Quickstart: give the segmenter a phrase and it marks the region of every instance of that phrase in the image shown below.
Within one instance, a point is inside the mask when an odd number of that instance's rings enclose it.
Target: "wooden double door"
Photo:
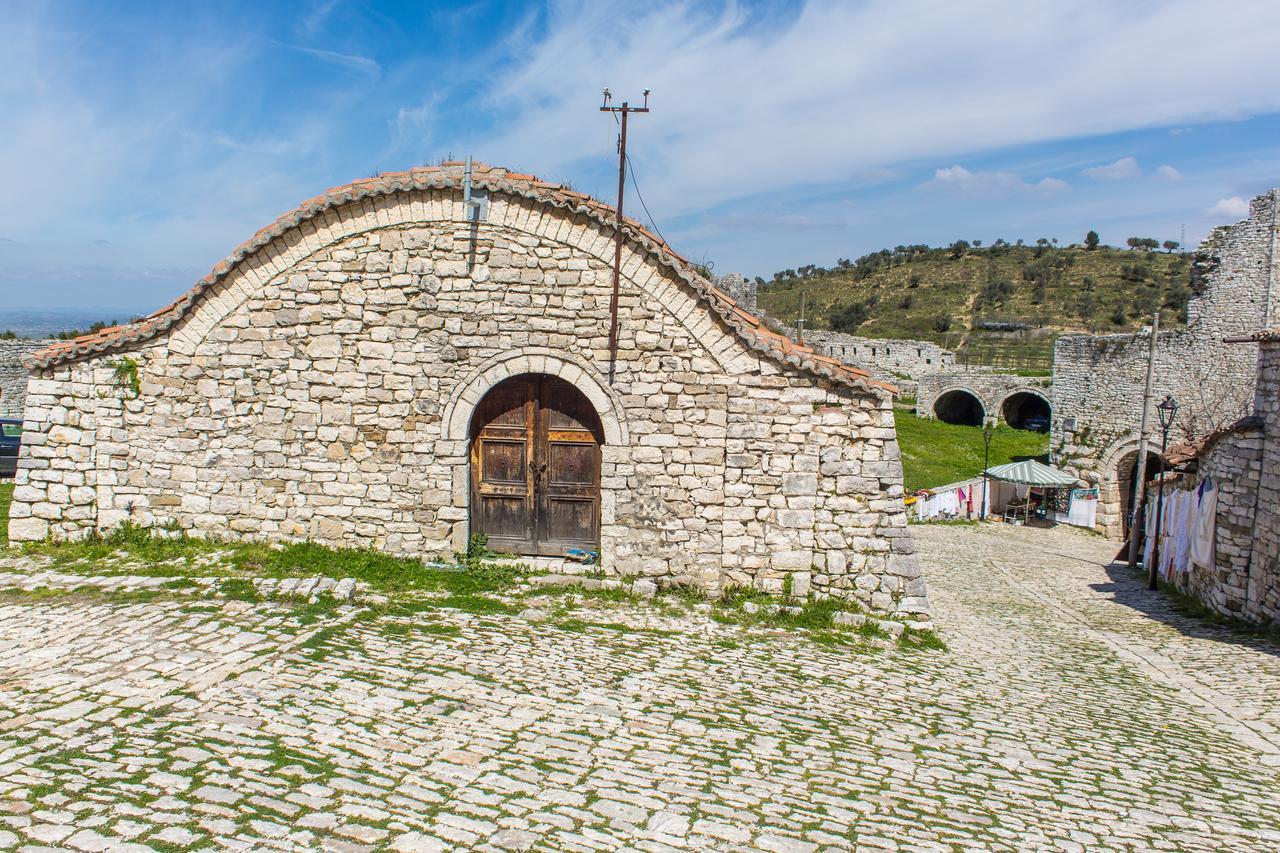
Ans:
[[[528,374],[507,379],[490,390],[477,407],[471,427],[471,534],[487,534],[489,546],[498,551],[532,555],[562,556],[571,549],[599,550],[601,425],[589,400],[571,384],[555,376]]]

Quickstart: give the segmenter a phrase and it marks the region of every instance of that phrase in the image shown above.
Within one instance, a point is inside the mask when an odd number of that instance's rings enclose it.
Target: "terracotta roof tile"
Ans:
[[[140,321],[54,344],[28,356],[27,365],[36,369],[72,361],[143,342],[171,328],[215,285],[243,260],[301,222],[333,208],[372,195],[388,195],[408,189],[436,189],[460,187],[465,163],[451,160],[439,166],[378,175],[327,190],[323,195],[313,197],[258,231],[178,299]],[[737,331],[748,344],[794,367],[864,390],[896,393],[896,387],[873,379],[868,372],[818,353],[766,327],[761,319],[740,307],[728,295],[714,287],[663,240],[633,219],[624,218],[624,232],[690,285],[716,314]],[[612,226],[617,218],[614,207],[560,184],[538,180],[535,176],[473,162],[473,183],[477,188],[529,198],[590,215],[604,226]]]

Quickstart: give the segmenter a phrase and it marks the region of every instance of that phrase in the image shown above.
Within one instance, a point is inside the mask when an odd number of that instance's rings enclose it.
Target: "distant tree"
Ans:
[[[981,248],[983,243],[982,239],[975,239],[971,242],[974,248]]]
[[[950,330],[952,321],[950,317],[946,315],[938,315],[933,322],[933,328],[935,332],[941,333],[945,333]]]
[[[18,338],[18,336],[14,331],[10,330],[6,330],[0,333],[0,340],[14,340]]]
[[[1112,323],[1116,325],[1124,325],[1127,321],[1127,315],[1123,306],[1117,303],[1111,316]]]
[[[837,308],[830,313],[828,320],[831,329],[840,332],[853,332],[870,318],[871,308],[871,303],[865,300],[848,304],[842,308]]]
[[[1169,254],[1180,248],[1180,243],[1177,241],[1167,240],[1163,242],[1162,246]]]
[[[1091,276],[1083,276],[1082,283],[1083,288],[1087,293],[1094,289],[1096,282]]]
[[[913,289],[917,288],[920,286],[922,279],[921,275],[917,273],[914,273],[910,275],[908,283],[908,288]]]
[[[908,294],[900,301],[899,306],[902,309],[906,310],[912,308],[914,304],[914,295]]]
[[[1099,307],[1098,299],[1091,293],[1085,293],[1076,301],[1076,314],[1083,320],[1087,322],[1095,315]]]
[[[1130,250],[1136,250],[1140,245],[1140,238],[1134,237],[1130,237],[1126,239],[1126,244]]]
[[[1086,250],[1092,251],[1097,249],[1100,244],[1100,238],[1097,232],[1091,229],[1085,236],[1085,244]]]
[[[951,258],[956,259],[960,258],[967,252],[971,245],[965,240],[958,240],[950,246]]]

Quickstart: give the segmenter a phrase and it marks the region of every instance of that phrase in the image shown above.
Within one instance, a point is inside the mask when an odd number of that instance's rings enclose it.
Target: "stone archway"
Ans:
[[[1138,458],[1138,451],[1134,449],[1124,454],[1120,459],[1115,470],[1115,478],[1119,495],[1120,522],[1119,527],[1122,536],[1128,538],[1134,499],[1136,495]],[[1148,450],[1144,480],[1148,483],[1159,473],[1161,466],[1161,459],[1158,453]]]
[[[985,409],[979,396],[967,389],[956,388],[941,393],[934,401],[934,415],[944,422],[958,425],[981,426],[985,417]]]
[[[629,437],[622,402],[592,368],[571,358],[567,353],[539,347],[527,347],[517,351],[503,353],[483,363],[457,384],[442,408],[442,439],[454,441],[466,441],[475,406],[488,391],[503,380],[523,374],[547,374],[559,377],[577,388],[591,403],[601,422],[604,445],[616,447],[628,445]]]
[[[1051,413],[1051,404],[1041,393],[1029,390],[1018,390],[1007,395],[1001,403],[1000,410],[1005,423],[1014,428],[1042,432],[1049,432]]]

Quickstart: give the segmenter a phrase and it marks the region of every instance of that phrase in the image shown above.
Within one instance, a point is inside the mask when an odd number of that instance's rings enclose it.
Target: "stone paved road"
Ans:
[[[0,848],[173,849],[196,846],[251,849],[436,849],[456,847],[591,849],[1179,849],[1259,850],[1280,848],[1280,649],[1176,617],[1130,577],[1104,568],[1112,545],[1077,532],[936,527],[917,530],[949,652],[863,651],[814,643],[800,634],[762,635],[690,615],[677,631],[561,630],[514,617],[435,610],[407,619],[360,620],[359,612],[307,626],[270,605],[164,600],[130,604],[92,596],[0,603]]]

